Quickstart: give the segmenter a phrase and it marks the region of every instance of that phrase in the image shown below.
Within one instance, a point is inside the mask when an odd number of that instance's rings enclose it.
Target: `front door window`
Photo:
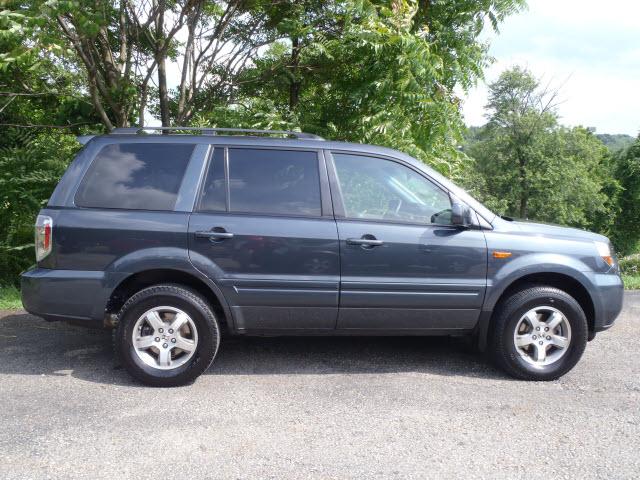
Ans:
[[[379,158],[347,154],[333,153],[335,165],[344,205],[345,217],[354,219],[390,221],[425,224],[450,224],[451,201],[447,193],[430,181],[413,170],[396,162]]]

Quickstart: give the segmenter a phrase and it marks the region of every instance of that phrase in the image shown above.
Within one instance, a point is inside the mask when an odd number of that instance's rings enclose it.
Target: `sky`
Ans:
[[[525,66],[537,77],[559,88],[561,103],[558,108],[561,124],[573,126],[595,127],[597,133],[622,133],[637,136],[640,131],[640,0],[609,0],[605,2],[592,0],[528,0],[528,9],[506,19],[500,27],[498,36],[491,31],[482,35],[490,42],[490,54],[496,60],[485,72],[485,79],[467,94],[462,108],[467,125],[481,125],[485,123],[484,109],[487,99],[487,83],[496,80],[502,71],[514,65]]]

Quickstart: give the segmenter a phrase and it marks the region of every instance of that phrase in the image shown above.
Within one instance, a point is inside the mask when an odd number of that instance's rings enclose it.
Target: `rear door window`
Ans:
[[[149,210],[170,210],[174,208],[182,180],[194,148],[192,144],[142,143],[120,143],[105,146],[97,155],[81,183],[75,197],[75,204],[80,207]]]
[[[312,151],[304,151],[240,148],[229,148],[229,186],[230,194],[229,211],[234,212],[304,216],[321,216],[321,205],[318,154]]]

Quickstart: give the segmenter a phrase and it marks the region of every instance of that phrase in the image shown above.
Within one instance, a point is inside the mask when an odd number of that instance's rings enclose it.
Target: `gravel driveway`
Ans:
[[[133,383],[124,371],[113,366],[110,333],[43,321],[21,312],[0,312],[0,478],[278,478],[596,478],[640,478],[640,364],[638,353],[640,326],[640,292],[626,293],[624,312],[611,331],[597,336],[576,368],[558,382],[528,383],[509,379],[455,340],[432,338],[225,338],[214,366],[192,386],[174,389],[148,389]]]

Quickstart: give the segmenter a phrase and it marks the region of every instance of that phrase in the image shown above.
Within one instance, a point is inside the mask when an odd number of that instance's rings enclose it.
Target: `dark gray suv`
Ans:
[[[25,309],[48,320],[68,319],[115,328],[116,354],[129,373],[146,384],[170,387],[192,381],[209,367],[218,351],[221,333],[248,335],[470,335],[481,352],[487,350],[507,373],[521,379],[550,380],[572,369],[595,334],[610,327],[622,308],[623,287],[615,255],[607,237],[575,229],[516,221],[497,216],[431,168],[402,153],[382,147],[328,141],[303,133],[223,129],[175,130],[183,134],[147,134],[137,128],[113,130],[109,135],[90,138],[63,177],[36,223],[37,267],[22,275],[22,296]]]

